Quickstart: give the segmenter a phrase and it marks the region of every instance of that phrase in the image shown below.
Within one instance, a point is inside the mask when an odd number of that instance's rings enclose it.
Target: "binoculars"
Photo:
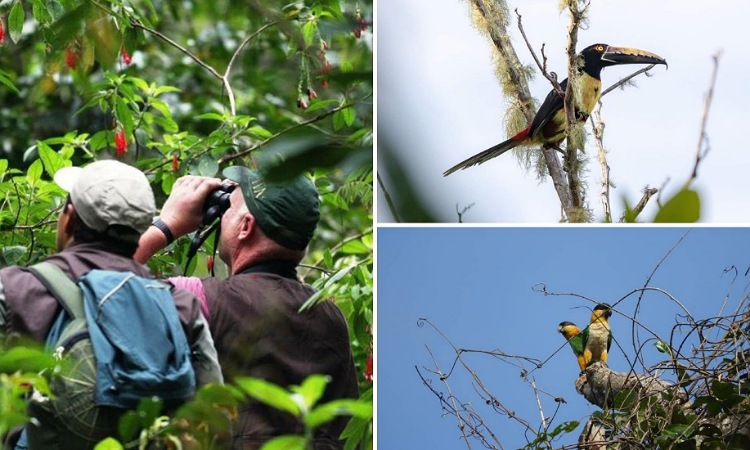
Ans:
[[[221,217],[230,207],[230,195],[236,187],[236,185],[224,183],[217,189],[209,194],[204,203],[203,210],[203,224],[208,225]]]

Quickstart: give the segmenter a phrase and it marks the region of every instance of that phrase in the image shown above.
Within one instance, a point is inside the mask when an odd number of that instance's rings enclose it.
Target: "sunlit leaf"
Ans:
[[[288,391],[265,380],[255,378],[243,377],[236,381],[237,385],[243,389],[247,394],[259,401],[280,410],[288,412],[295,416],[299,416],[300,412],[299,406],[292,400]]]
[[[263,444],[260,448],[262,450],[306,450],[306,444],[305,440],[302,436],[286,435],[277,437]]]
[[[662,206],[654,218],[654,222],[659,223],[687,223],[696,222],[700,219],[701,209],[699,194],[695,191],[686,189],[679,192]]]
[[[16,44],[22,36],[23,27],[25,20],[25,12],[21,0],[16,0],[11,8],[8,18],[8,29],[11,40]]]

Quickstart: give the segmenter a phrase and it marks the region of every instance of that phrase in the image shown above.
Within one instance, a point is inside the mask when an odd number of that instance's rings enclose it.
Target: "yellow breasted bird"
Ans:
[[[568,342],[573,351],[576,356],[581,372],[584,372],[586,368],[584,357],[584,350],[585,344],[583,335],[581,330],[572,322],[564,321],[559,324],[557,329]]]
[[[589,46],[582,50],[578,57],[583,61],[579,71],[576,105],[576,116],[580,122],[585,122],[597,103],[601,94],[601,85],[600,72],[605,67],[626,64],[667,64],[665,59],[655,54],[642,50],[632,48],[616,47],[601,43]],[[469,158],[446,170],[443,175],[446,176],[452,173],[490,160],[521,144],[531,144],[540,145],[546,148],[558,148],[564,138],[567,123],[563,97],[553,89],[547,96],[531,122],[526,128],[509,139]],[[566,89],[568,80],[566,78],[560,85],[564,92]]]
[[[583,353],[585,365],[587,367],[596,362],[607,362],[608,354],[612,340],[612,333],[607,319],[612,315],[611,306],[605,303],[601,303],[596,306],[592,312],[589,326],[582,331],[583,339],[585,344]]]

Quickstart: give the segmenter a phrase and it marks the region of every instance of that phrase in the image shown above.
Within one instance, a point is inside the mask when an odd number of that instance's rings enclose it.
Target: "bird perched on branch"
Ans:
[[[600,73],[604,67],[627,64],[667,64],[665,59],[655,54],[639,49],[610,46],[606,44],[594,44],[582,50],[579,56],[582,63],[579,70],[580,75],[576,101],[576,116],[579,121],[585,122],[599,100],[601,93],[601,84]],[[531,122],[526,128],[507,140],[469,158],[446,170],[443,175],[447,176],[456,171],[480,164],[498,156],[521,144],[534,144],[549,148],[558,148],[565,136],[567,121],[564,109],[564,98],[554,88],[547,96]],[[560,85],[563,91],[567,88],[568,81],[566,78]]]
[[[608,354],[612,340],[612,335],[608,320],[612,313],[611,306],[605,303],[601,303],[596,306],[592,312],[589,325],[582,332],[584,344],[583,353],[585,368],[596,362],[607,363]]]
[[[575,354],[581,371],[584,372],[586,368],[584,357],[584,350],[585,344],[582,332],[573,322],[564,321],[559,324],[557,329],[567,341]]]

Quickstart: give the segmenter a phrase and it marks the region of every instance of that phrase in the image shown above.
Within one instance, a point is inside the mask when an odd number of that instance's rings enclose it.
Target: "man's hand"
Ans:
[[[172,192],[162,207],[160,217],[176,238],[196,230],[201,224],[203,213],[202,208],[209,193],[219,188],[222,183],[220,179],[188,175],[180,178],[174,183]]]

